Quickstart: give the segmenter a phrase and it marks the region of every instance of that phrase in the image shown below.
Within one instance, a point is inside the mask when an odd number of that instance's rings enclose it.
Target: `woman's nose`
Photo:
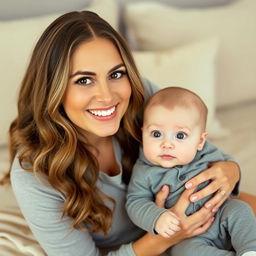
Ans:
[[[107,82],[108,81],[103,81],[105,82],[100,82],[97,86],[97,92],[96,97],[98,101],[111,102],[113,97],[113,96],[110,86]]]

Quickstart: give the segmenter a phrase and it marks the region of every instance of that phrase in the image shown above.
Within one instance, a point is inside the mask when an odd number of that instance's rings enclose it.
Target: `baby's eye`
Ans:
[[[126,71],[116,71],[114,72],[110,75],[111,79],[119,79],[125,75],[126,73]]]
[[[79,78],[75,83],[81,85],[88,85],[92,83],[92,79],[89,77],[81,77],[83,78]]]
[[[188,135],[184,132],[179,132],[176,134],[176,138],[179,140],[183,140],[186,139]]]
[[[157,138],[161,137],[162,134],[160,134],[162,133],[156,130],[154,131],[152,131],[151,134],[153,137]]]

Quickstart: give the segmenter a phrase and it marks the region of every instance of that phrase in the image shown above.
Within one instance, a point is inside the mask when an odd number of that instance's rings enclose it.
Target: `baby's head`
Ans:
[[[153,164],[168,168],[178,165],[184,165],[190,163],[194,158],[197,152],[203,149],[207,134],[205,130],[207,119],[207,107],[199,96],[192,92],[184,88],[176,87],[169,87],[161,90],[156,93],[150,98],[145,106],[142,131],[143,135],[143,150],[146,158]]]

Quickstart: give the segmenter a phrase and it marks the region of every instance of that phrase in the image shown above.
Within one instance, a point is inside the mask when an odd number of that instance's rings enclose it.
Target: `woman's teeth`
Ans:
[[[114,113],[114,112],[116,108],[117,107],[112,107],[111,109],[105,110],[89,110],[90,113],[96,116],[109,116]]]

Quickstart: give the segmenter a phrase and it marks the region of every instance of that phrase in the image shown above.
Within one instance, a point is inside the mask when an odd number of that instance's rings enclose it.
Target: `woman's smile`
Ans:
[[[118,104],[107,108],[102,108],[88,109],[87,112],[89,112],[92,116],[94,118],[101,121],[107,121],[112,119],[115,118],[117,111]]]

